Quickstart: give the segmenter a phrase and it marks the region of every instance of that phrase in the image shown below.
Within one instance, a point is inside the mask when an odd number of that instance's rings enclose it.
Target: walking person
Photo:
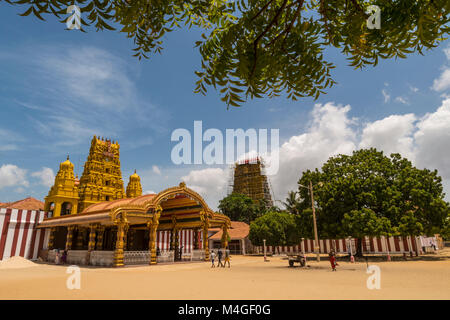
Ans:
[[[55,264],[58,264],[56,265],[60,264],[60,256],[59,249],[56,249],[55,260]]]
[[[216,254],[214,250],[211,250],[211,251],[210,255],[212,264],[211,267],[214,268],[215,268],[215,264],[214,259],[215,261]]]
[[[230,251],[228,247],[226,247],[225,254],[225,258],[223,266],[224,268],[226,264],[228,261],[228,266],[230,269]]]
[[[336,262],[336,258],[335,251],[333,249],[329,252],[329,256],[331,267],[332,267],[332,271],[336,271],[336,267],[338,264]]]
[[[68,251],[64,250],[61,257],[61,262],[62,264],[66,264],[67,260],[67,252]]]
[[[222,260],[222,256],[223,254],[222,249],[219,249],[218,252],[218,265],[217,265],[218,267],[221,266],[223,267],[224,265],[222,263],[221,258]]]

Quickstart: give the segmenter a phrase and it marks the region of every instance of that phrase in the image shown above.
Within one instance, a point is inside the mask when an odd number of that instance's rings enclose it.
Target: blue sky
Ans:
[[[270,178],[276,200],[283,200],[288,190],[293,189],[303,170],[319,167],[329,156],[371,146],[390,152],[399,152],[411,159],[419,167],[438,169],[444,180],[445,192],[450,193],[450,171],[448,163],[450,152],[450,100],[446,99],[450,86],[450,53],[448,41],[424,56],[412,55],[408,59],[381,61],[377,67],[355,70],[347,65],[345,58],[336,50],[329,50],[326,57],[338,66],[331,75],[339,83],[316,101],[309,99],[293,102],[284,98],[252,100],[242,107],[227,109],[212,88],[206,96],[193,93],[196,79],[194,71],[200,69],[200,56],[193,44],[201,34],[196,30],[181,29],[167,34],[162,55],[153,55],[150,60],[138,60],[132,56],[133,41],[118,32],[97,32],[91,27],[87,33],[65,30],[65,25],[50,17],[44,22],[32,17],[21,17],[16,14],[25,10],[0,2],[0,149],[0,202],[12,201],[31,196],[41,199],[47,194],[54,175],[68,154],[80,176],[93,134],[118,140],[121,145],[122,174],[126,186],[129,176],[136,168],[141,177],[144,191],[159,191],[184,181],[203,195],[214,209],[226,192],[229,174],[227,166],[187,165],[173,165],[170,156],[175,143],[170,141],[172,131],[179,127],[193,131],[193,120],[202,120],[204,129],[273,128],[280,130],[280,171]]]

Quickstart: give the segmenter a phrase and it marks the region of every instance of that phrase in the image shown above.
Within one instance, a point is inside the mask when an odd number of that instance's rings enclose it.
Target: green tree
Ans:
[[[250,229],[249,238],[253,245],[263,245],[263,240],[266,239],[266,245],[276,246],[281,245],[292,245],[298,243],[298,236],[294,216],[286,212],[267,212],[267,213],[258,218],[250,224]]]
[[[436,47],[449,32],[449,16],[450,6],[447,0],[397,1],[379,0],[257,0],[116,0],[110,1],[78,0],[83,17],[82,26],[93,25],[98,30],[111,30],[118,29],[134,41],[135,56],[147,58],[150,54],[162,52],[164,35],[183,26],[200,28],[203,32],[201,39],[195,43],[201,54],[201,70],[196,72],[198,78],[195,91],[204,94],[208,85],[220,90],[223,101],[229,106],[238,106],[250,98],[267,96],[271,97],[286,93],[288,98],[293,99],[310,96],[316,99],[335,83],[330,74],[334,64],[325,60],[325,48],[335,47],[348,58],[350,66],[362,68],[368,65],[377,65],[379,59],[404,58],[409,54]],[[71,0],[3,0],[7,3],[25,7],[22,15],[34,15],[43,21],[45,14],[51,14],[65,22],[67,15],[66,8],[75,2]],[[368,29],[366,25],[369,17],[368,11],[369,5],[378,5],[381,10],[381,29]]]
[[[441,235],[445,240],[450,241],[450,213],[449,213],[445,221],[440,233]]]
[[[378,235],[382,232],[389,232],[400,234],[416,235],[420,233],[433,234],[442,229],[448,210],[448,205],[444,200],[442,181],[437,172],[426,169],[418,169],[412,166],[411,162],[397,154],[393,154],[389,157],[373,148],[355,151],[352,155],[339,155],[331,158],[318,170],[304,172],[298,183],[302,185],[308,185],[310,180],[314,186],[314,197],[316,202],[318,231],[321,238],[332,238],[361,235],[361,231],[369,233],[365,235]],[[299,209],[304,210],[311,207],[311,200],[308,190],[299,187]],[[390,231],[386,222],[390,222]]]
[[[259,203],[254,201],[249,197],[242,194],[233,193],[220,200],[218,207],[220,212],[226,215],[233,221],[240,221],[248,223],[248,224],[262,214],[263,214],[264,206]]]
[[[299,203],[298,196],[297,192],[293,191],[289,191],[288,194],[288,196],[283,204],[288,212],[289,212],[296,215],[299,214]]]
[[[310,239],[314,239],[313,218],[312,211],[311,207],[307,209],[303,210],[294,217],[295,221],[298,239],[299,241],[301,238]]]
[[[349,213],[345,213],[342,222],[344,231],[346,235],[354,237],[359,240],[366,236],[370,236],[374,237],[384,235],[386,236],[391,235],[392,229],[390,221],[385,217],[381,217],[372,210],[367,208],[363,208],[360,210],[353,210]],[[362,256],[362,241],[358,241],[357,245],[357,249],[356,256]]]

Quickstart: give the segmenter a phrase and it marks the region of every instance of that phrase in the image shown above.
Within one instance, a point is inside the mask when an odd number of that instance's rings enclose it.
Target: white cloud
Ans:
[[[280,164],[278,174],[268,177],[271,182],[276,200],[284,200],[288,191],[296,188],[296,183],[304,170],[317,168],[332,155],[343,154],[350,154],[356,147],[356,132],[351,128],[355,120],[349,118],[348,113],[351,109],[349,105],[344,106],[340,105],[336,105],[330,102],[324,105],[316,104],[311,113],[312,118],[309,126],[306,132],[292,137],[280,147]]]
[[[433,90],[438,91],[443,91],[449,89],[450,89],[450,68],[446,68],[441,74],[438,79],[435,79],[432,86]]]
[[[29,183],[26,179],[26,170],[22,169],[15,165],[9,164],[5,164],[0,167],[0,189],[7,187],[17,187],[21,186],[28,187]]]
[[[152,167],[152,171],[157,174],[160,175],[161,175],[161,171],[158,166],[154,165]]]
[[[405,115],[392,115],[380,120],[368,124],[364,127],[359,145],[360,148],[376,147],[378,149],[383,150],[386,154],[397,153],[401,153],[404,157],[412,158],[413,139],[412,135],[416,118],[414,114],[407,114]]]
[[[148,190],[143,192],[144,195],[151,194],[158,194],[152,190]]]
[[[409,88],[412,92],[416,93],[420,90],[418,88],[410,85]]]
[[[403,104],[409,104],[408,100],[407,99],[407,98],[400,96],[399,96],[395,98],[395,101]]]
[[[181,180],[185,182],[187,186],[200,194],[205,200],[212,209],[215,210],[218,203],[222,198],[226,196],[227,190],[227,185],[229,174],[228,169],[216,168],[209,168],[205,169],[195,170],[190,171],[188,175],[182,177]]]
[[[448,65],[444,66],[443,67],[443,71],[439,77],[439,78],[435,79],[433,83],[432,89],[436,91],[444,91],[450,89],[450,68]],[[443,50],[448,60],[450,61],[450,46],[449,46]]]
[[[42,170],[35,172],[32,173],[31,176],[39,179],[40,182],[43,186],[50,187],[54,184],[55,175],[52,169],[47,167],[43,167]]]
[[[426,114],[417,124],[417,130],[414,135],[416,146],[415,152],[417,165],[432,169],[436,168],[445,180],[450,180],[450,124],[450,98],[444,100],[439,108],[435,112]]]
[[[386,103],[390,101],[390,97],[391,97],[385,89],[382,89],[382,93],[384,98],[384,103]]]

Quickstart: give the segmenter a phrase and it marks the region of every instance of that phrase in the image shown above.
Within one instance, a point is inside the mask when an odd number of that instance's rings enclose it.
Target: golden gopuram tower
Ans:
[[[80,179],[74,178],[74,166],[68,159],[60,165],[60,169],[55,179],[55,183],[51,188],[48,195],[45,199],[45,210],[52,211],[55,217],[62,215],[80,213],[89,206],[96,203],[106,201],[110,201],[127,197],[134,197],[142,195],[142,188],[140,182],[140,178],[136,172],[130,177],[130,181],[127,187],[127,194],[124,190],[124,184],[122,178],[120,160],[120,145],[116,142],[106,139],[94,136],[91,142],[91,146],[87,160],[84,165],[83,173]]]

